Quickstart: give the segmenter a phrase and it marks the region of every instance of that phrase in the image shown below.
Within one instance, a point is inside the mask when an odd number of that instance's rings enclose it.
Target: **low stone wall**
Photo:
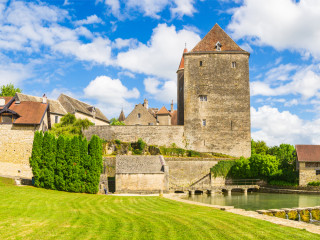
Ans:
[[[7,124],[1,124],[0,127],[0,175],[3,176],[30,178],[32,177],[32,173],[31,169],[29,165],[29,159],[31,155],[34,133],[36,129],[33,127],[25,127],[15,126]]]
[[[149,145],[155,145],[162,146],[164,145],[169,146],[174,142],[178,147],[185,148],[184,135],[184,126],[144,126],[140,125],[134,126],[110,126],[93,126],[83,132],[88,141],[93,135],[97,135],[101,138],[105,140],[111,140],[118,139],[124,142],[134,142],[141,138]]]

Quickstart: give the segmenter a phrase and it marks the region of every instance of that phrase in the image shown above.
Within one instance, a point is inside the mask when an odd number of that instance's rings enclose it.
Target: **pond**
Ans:
[[[209,195],[205,194],[201,195],[194,195],[185,197],[184,199],[208,204],[226,206],[234,206],[235,208],[239,208],[247,210],[262,210],[286,208],[305,207],[309,207],[320,206],[320,195],[294,194],[263,193],[254,192],[250,192],[246,195],[242,193],[233,191],[231,195],[223,194],[219,194]]]

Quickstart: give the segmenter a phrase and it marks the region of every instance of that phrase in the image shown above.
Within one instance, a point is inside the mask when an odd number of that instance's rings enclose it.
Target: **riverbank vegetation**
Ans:
[[[231,162],[229,161],[221,161],[211,169],[211,171],[215,177],[222,176],[226,178],[247,179],[261,179],[266,181],[271,184],[286,186],[296,186],[298,183],[298,173],[296,170],[296,152],[294,146],[287,144],[281,144],[280,146],[268,147],[265,142],[252,140],[251,147],[252,154],[250,158],[244,158],[242,157]]]
[[[303,230],[280,226],[264,221],[196,205],[191,205],[158,197],[126,197],[70,193],[25,186],[19,187],[3,183],[0,177],[0,196],[4,196],[0,202],[0,233],[1,239],[132,239],[264,239],[286,239],[290,238],[301,239],[320,239],[320,235],[313,234]]]

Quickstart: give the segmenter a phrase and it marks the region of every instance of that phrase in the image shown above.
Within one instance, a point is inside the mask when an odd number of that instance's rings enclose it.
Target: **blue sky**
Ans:
[[[142,103],[144,98],[149,99],[149,106],[154,107],[170,106],[171,99],[176,103],[176,73],[185,43],[189,50],[217,23],[244,49],[250,52],[250,77],[251,101],[252,138],[266,141],[270,146],[281,143],[302,144],[320,144],[320,64],[320,29],[317,25],[320,21],[320,1],[316,0],[204,0],[200,1],[192,0],[96,0],[14,1],[0,0],[0,85],[11,83],[22,88],[24,93],[40,96],[44,93],[55,100],[62,92],[97,106],[109,117],[118,116],[122,107],[127,115],[137,103]]]

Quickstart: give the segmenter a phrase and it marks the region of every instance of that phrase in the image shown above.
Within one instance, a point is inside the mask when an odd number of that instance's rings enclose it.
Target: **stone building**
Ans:
[[[156,114],[157,119],[159,123],[159,125],[171,125],[171,115],[169,111],[167,110],[165,106],[163,106]]]
[[[118,155],[116,158],[116,192],[119,193],[123,192],[128,193],[159,193],[159,191],[167,192],[169,189],[168,171],[168,167],[165,162],[163,156],[130,156]]]
[[[14,97],[0,97],[0,176],[4,176],[28,178],[32,178],[32,172],[29,163],[29,158],[31,155],[34,133],[37,130],[47,131],[48,127],[48,111],[49,105],[47,101],[40,102],[24,101],[21,102]]]
[[[125,124],[128,125],[157,125],[157,120],[154,116],[152,110],[148,108],[148,101],[146,100],[145,99],[144,104],[137,104],[133,110],[127,117],[124,121]]]
[[[157,133],[158,138],[152,137],[155,133],[155,128],[146,126],[138,126],[125,132],[123,128],[97,127],[92,127],[85,131],[85,135],[90,138],[93,134],[97,134],[102,138],[107,139],[113,137],[121,140],[143,138],[149,145],[171,145],[172,137],[166,137],[167,132],[171,132],[181,137],[174,142],[177,146],[203,152],[215,152],[222,153],[238,157],[241,156],[247,157],[251,156],[250,111],[249,66],[249,58],[250,54],[242,49],[216,24],[198,44],[189,52],[185,48],[177,73],[177,113],[176,122],[179,126],[160,125],[157,129]],[[147,140],[143,137],[147,136]]]
[[[316,181],[320,181],[320,145],[296,145],[297,159],[297,168],[299,171],[299,185],[302,186],[306,186],[309,182]]]
[[[100,109],[88,104],[73,98],[64,94],[61,94],[58,98],[58,100],[67,112],[70,113],[74,114],[76,118],[83,119],[87,119],[94,123],[94,124],[98,126],[101,125],[109,125],[110,121],[108,119],[100,110]]]

